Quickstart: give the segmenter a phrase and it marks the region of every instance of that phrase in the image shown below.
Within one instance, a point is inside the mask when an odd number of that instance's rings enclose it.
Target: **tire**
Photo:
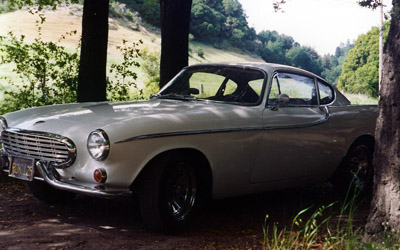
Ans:
[[[71,201],[76,195],[75,193],[71,193],[66,191],[56,189],[52,187],[43,181],[34,180],[31,182],[27,182],[28,187],[35,198],[36,198],[43,202],[50,204],[54,204],[65,203]]]
[[[139,192],[139,205],[142,217],[146,225],[150,230],[161,233],[175,233],[180,231],[186,227],[191,219],[194,208],[198,201],[198,183],[196,174],[195,163],[177,154],[174,154],[161,157],[153,161],[145,169],[140,181]]]
[[[350,199],[354,196],[361,198],[371,195],[372,191],[373,179],[373,143],[368,140],[361,140],[352,145],[352,146],[343,160],[337,172],[334,177],[333,182],[335,187],[346,199]]]

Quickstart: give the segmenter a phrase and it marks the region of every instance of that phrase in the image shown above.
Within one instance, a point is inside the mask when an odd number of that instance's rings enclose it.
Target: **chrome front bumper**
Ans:
[[[108,187],[100,184],[84,183],[80,183],[72,180],[67,182],[61,180],[57,173],[50,164],[47,164],[41,161],[36,161],[36,170],[40,173],[41,177],[34,176],[35,180],[44,181],[49,185],[57,189],[81,194],[91,196],[106,198],[111,198],[128,197],[132,195],[132,191],[128,189]],[[8,157],[4,152],[0,151],[0,165],[1,169],[5,172],[9,172],[9,161]]]

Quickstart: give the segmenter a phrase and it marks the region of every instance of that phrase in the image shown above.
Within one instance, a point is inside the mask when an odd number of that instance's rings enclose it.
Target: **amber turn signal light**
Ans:
[[[107,174],[105,169],[101,168],[95,170],[93,175],[95,182],[100,183],[105,183],[105,182],[107,178]]]

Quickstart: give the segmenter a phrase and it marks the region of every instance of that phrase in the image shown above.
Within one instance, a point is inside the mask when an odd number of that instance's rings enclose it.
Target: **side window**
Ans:
[[[270,98],[275,98],[276,94],[285,94],[290,98],[286,106],[304,106],[317,105],[317,95],[313,77],[312,78],[301,75],[291,73],[279,72],[276,81],[278,86],[274,88],[275,78],[273,81],[271,88],[270,94]],[[278,91],[277,93],[276,88]]]
[[[334,98],[333,89],[328,85],[318,80],[318,86],[320,94],[320,103],[321,105],[328,104],[332,102]]]
[[[316,105],[318,104],[317,97],[317,93],[314,82],[313,78],[301,75],[290,73],[281,72],[272,80],[272,84],[268,100],[268,104],[275,104],[277,99],[278,95],[283,94],[287,95],[290,98],[286,105],[289,106],[305,106]]]

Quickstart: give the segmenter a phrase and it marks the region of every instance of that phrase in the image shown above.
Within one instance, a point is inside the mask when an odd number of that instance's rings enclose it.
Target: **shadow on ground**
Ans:
[[[161,235],[152,233],[146,230],[140,218],[138,209],[135,202],[126,200],[104,200],[81,196],[77,196],[73,201],[67,204],[53,206],[40,202],[33,197],[23,182],[13,180],[0,183],[0,249],[138,249],[261,249],[263,242],[263,227],[265,216],[269,215],[268,223],[277,222],[281,225],[290,224],[292,219],[300,210],[313,205],[313,210],[336,201],[340,198],[329,184],[320,185],[311,187],[221,200],[208,203],[193,220],[190,228],[178,235]],[[330,213],[337,213],[338,208],[334,208]],[[366,216],[366,211],[361,211],[362,217]]]

